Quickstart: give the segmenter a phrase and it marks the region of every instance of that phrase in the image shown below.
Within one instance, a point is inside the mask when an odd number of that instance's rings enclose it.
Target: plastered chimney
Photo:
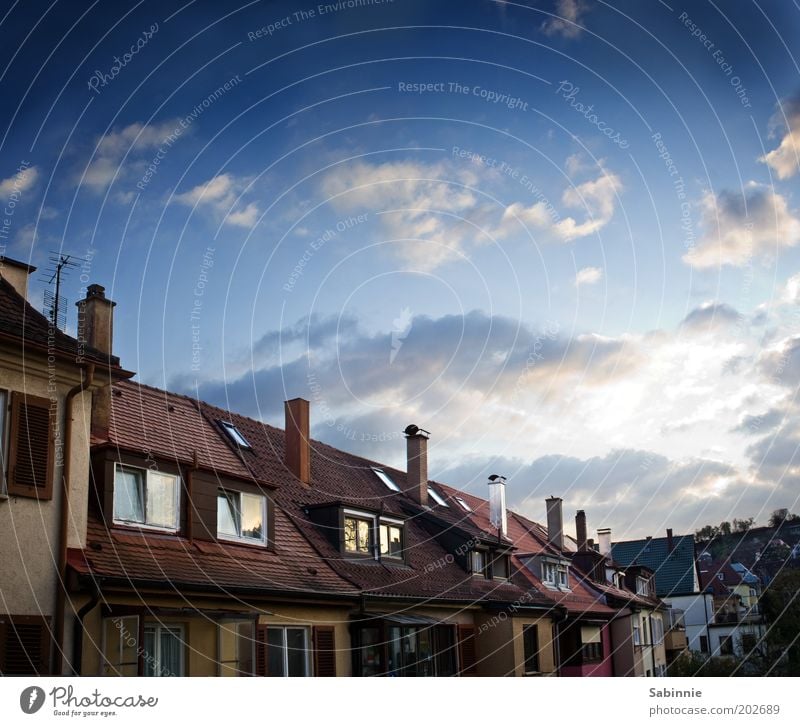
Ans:
[[[84,345],[97,350],[109,356],[113,354],[113,311],[116,303],[105,297],[105,288],[97,283],[87,286],[86,298],[76,303],[78,310],[78,340]]]
[[[33,266],[5,257],[0,256],[0,276],[12,285],[17,293],[27,301],[28,285],[28,278],[37,268]]]
[[[611,528],[603,528],[597,530],[598,538],[598,550],[601,555],[610,556],[611,550]]]
[[[548,541],[559,551],[563,551],[563,528],[562,499],[558,497],[551,497],[546,500],[547,522]]]
[[[296,398],[285,402],[285,463],[287,467],[301,482],[307,485],[311,484],[310,459],[310,406],[307,400],[300,398]]]
[[[424,506],[428,504],[428,461],[427,456],[428,432],[421,429],[415,425],[411,424],[405,430],[407,446],[407,472],[405,493],[417,503]]]

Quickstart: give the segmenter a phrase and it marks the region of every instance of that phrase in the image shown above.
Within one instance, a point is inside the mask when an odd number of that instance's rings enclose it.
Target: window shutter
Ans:
[[[458,625],[458,632],[459,673],[462,676],[474,675],[477,673],[475,643],[475,630],[474,626],[462,625]]]
[[[51,641],[47,619],[37,616],[14,616],[0,615],[0,675],[49,675],[50,645]]]
[[[333,626],[313,626],[313,633],[315,676],[320,677],[336,677],[336,669],[335,630]]]
[[[11,425],[8,476],[8,495],[20,496],[51,500],[54,456],[52,432],[49,413],[50,401],[45,398],[31,396],[18,392],[13,392],[11,402]]]
[[[267,676],[267,650],[268,646],[267,641],[267,625],[256,625],[255,670],[255,676]]]

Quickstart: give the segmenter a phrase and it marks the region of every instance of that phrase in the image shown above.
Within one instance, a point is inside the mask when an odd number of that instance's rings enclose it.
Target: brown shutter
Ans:
[[[11,402],[10,448],[8,462],[8,495],[30,497],[41,499],[51,499],[54,459],[52,430],[49,413],[50,402],[47,398],[36,397],[12,391]]]
[[[335,630],[333,626],[313,626],[313,633],[314,655],[314,675],[318,677],[336,677],[336,669]]]
[[[0,675],[49,675],[50,646],[51,640],[47,619],[39,616],[0,615]]]
[[[267,676],[267,625],[256,625],[256,651],[255,676]]]
[[[458,625],[459,675],[463,676],[474,675],[477,673],[475,644],[475,630],[474,626],[464,625]]]

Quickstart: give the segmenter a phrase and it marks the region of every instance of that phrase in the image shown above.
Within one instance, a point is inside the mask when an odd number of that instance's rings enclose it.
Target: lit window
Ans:
[[[438,505],[446,507],[448,506],[443,498],[434,490],[428,486],[428,494]]]
[[[176,531],[178,527],[178,515],[179,477],[149,469],[142,469],[116,464],[113,501],[114,523],[130,524]]]
[[[400,523],[380,521],[380,551],[381,557],[402,558],[403,554],[403,529]]]
[[[485,575],[486,565],[486,556],[485,552],[478,550],[473,550],[471,553],[470,566],[471,564],[471,572],[476,575]]]
[[[219,424],[231,440],[238,446],[242,448],[250,449],[252,448],[248,441],[241,433],[233,423],[222,421],[218,421]]]
[[[464,510],[468,512],[472,512],[471,508],[465,500],[460,497],[456,496],[455,498],[458,503]]]
[[[373,553],[372,543],[374,520],[350,515],[346,515],[344,521],[344,547],[346,552],[369,555]]]
[[[401,491],[399,487],[385,471],[381,469],[373,467],[372,470],[378,477],[386,486],[388,488],[393,491],[397,492]]]
[[[266,496],[234,491],[219,490],[217,497],[217,528],[218,538],[265,544],[266,540]]]
[[[304,677],[310,674],[308,638],[308,629],[293,627],[267,627],[267,676],[274,677]]]
[[[184,675],[184,635],[182,626],[145,625],[143,650],[146,655],[144,659],[144,675],[159,677],[179,677]]]

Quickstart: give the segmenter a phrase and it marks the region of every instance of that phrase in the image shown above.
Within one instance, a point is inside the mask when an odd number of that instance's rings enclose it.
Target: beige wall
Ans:
[[[555,672],[555,660],[552,621],[548,618],[510,616],[504,617],[477,611],[475,615],[476,637],[476,652],[478,663],[478,676],[524,676],[524,646],[522,636],[523,626],[536,624],[538,628],[539,656],[539,664],[542,674],[549,675]]]

